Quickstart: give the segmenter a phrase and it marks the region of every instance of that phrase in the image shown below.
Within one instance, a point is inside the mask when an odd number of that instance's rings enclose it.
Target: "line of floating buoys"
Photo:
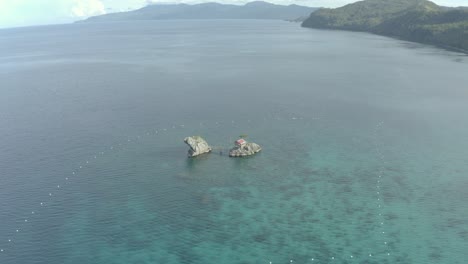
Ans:
[[[381,186],[382,179],[385,174],[385,164],[388,164],[384,154],[382,150],[379,146],[378,134],[383,128],[384,123],[382,120],[376,127],[374,131],[375,135],[374,136],[374,143],[377,155],[378,155],[379,159],[382,164],[380,169],[378,173],[378,177],[376,181],[377,197],[377,202],[379,210],[378,217],[379,215],[379,224],[382,236],[383,243],[387,250],[386,257],[391,255],[389,251],[389,245],[387,240],[384,222],[382,218],[383,202]]]
[[[379,160],[381,161],[382,165],[381,169],[377,172],[376,188],[378,213],[379,218],[381,218],[382,214],[383,204],[381,203],[383,200],[381,196],[381,187],[382,177],[384,176],[385,166],[388,163],[383,154],[381,149],[377,143],[378,132],[382,129],[384,122],[382,121],[377,124],[374,130],[374,138],[375,142],[374,143],[375,149],[378,155]],[[387,253],[383,256],[390,256],[389,248],[389,244],[385,236],[386,232],[383,228],[384,228],[384,224],[383,220],[379,219],[378,221],[379,225],[377,226],[382,228],[380,232],[383,237],[384,243],[386,247]],[[327,262],[331,261],[335,261],[336,258],[333,256],[328,258]],[[370,253],[366,256],[370,258],[375,257],[375,254]],[[355,260],[355,255],[349,255],[347,258]],[[309,259],[313,262],[318,261],[317,257]],[[311,119],[315,120],[321,119],[318,117]],[[296,120],[299,119],[293,117],[292,120]],[[269,260],[269,264],[273,264],[273,262]],[[294,260],[290,260],[291,264]]]
[[[91,160],[97,160],[98,156],[102,156],[106,154],[106,151],[100,151],[95,154],[91,155],[91,159],[86,159],[83,163],[79,163],[76,169],[71,172],[70,176],[64,177],[65,183],[55,185],[57,189],[62,189],[63,186],[69,183],[70,178],[76,177],[80,170],[84,169],[84,164],[91,164]],[[133,137],[127,137],[126,142],[122,141],[114,144],[104,149],[115,150],[115,146],[119,146],[121,150],[125,145],[125,143],[128,144],[141,138],[142,136],[138,135]],[[160,129],[154,129],[148,130],[143,133],[143,136],[157,135],[164,131],[168,131],[167,127]],[[41,208],[45,207],[52,203],[51,199],[55,197],[54,193],[49,191],[48,194],[49,200],[45,201],[45,200],[41,201],[38,203]],[[185,124],[175,125],[168,126],[173,129],[180,128],[185,128]],[[8,245],[14,242],[13,237],[7,239]],[[14,230],[14,233],[20,233],[21,230],[25,230],[22,228],[18,228]],[[0,247],[0,252],[6,252],[6,247]],[[28,218],[24,218],[22,222],[26,223],[30,222]],[[36,211],[31,211],[31,215],[35,215]],[[200,121],[200,126],[207,125]],[[216,122],[216,125],[218,125],[222,122]],[[236,123],[233,119],[231,123]]]
[[[84,162],[78,164],[76,169],[71,171],[70,175],[63,178],[65,182],[61,184],[60,183],[55,185],[54,189],[63,189],[64,185],[69,184],[69,179],[75,177],[80,174],[78,172],[85,168],[84,165],[90,165],[92,160],[97,160],[98,156],[102,156],[106,154],[106,151],[100,151],[95,154],[91,155],[91,159],[85,159]],[[10,238],[6,239],[7,244],[5,247],[0,247],[0,252],[3,253],[7,252],[7,245],[10,246],[15,241],[14,237],[16,233],[20,233],[27,228],[16,228]],[[57,196],[52,191],[47,192],[48,200],[42,200],[37,204],[42,208],[46,207],[52,203],[51,199]],[[125,144],[121,142],[112,145],[104,149],[112,150],[116,150],[115,146],[117,145],[123,148]],[[137,140],[142,138],[138,135],[134,137],[127,137],[127,142],[137,141]],[[145,132],[146,135],[151,135],[151,131],[155,131],[154,135],[158,134],[158,130],[151,129]],[[26,223],[30,223],[31,218],[25,218],[20,222]],[[186,126],[184,125],[171,125],[174,129],[178,127],[183,128]],[[35,215],[37,211],[40,211],[40,209],[31,211],[31,215]],[[167,127],[162,130],[167,131]]]
[[[153,129],[145,131],[142,136],[138,135],[133,137],[127,137],[126,144],[129,144],[129,142],[137,141],[146,135],[147,136],[160,134],[163,131],[168,131],[167,127],[162,129]],[[382,216],[381,210],[382,206],[381,201],[381,193],[380,189],[381,179],[383,175],[383,171],[384,167],[382,169],[378,174],[377,186],[378,204],[378,208],[380,208],[378,215]],[[123,149],[124,143],[120,142],[114,144],[107,148],[109,150],[116,150]],[[376,143],[377,152],[381,155],[379,156],[382,162],[382,163],[386,164],[385,156],[382,154],[380,149]],[[91,160],[95,160],[106,153],[105,151],[100,151],[93,155]],[[84,169],[83,165],[79,165],[77,169],[72,171],[70,176],[72,177],[76,176],[78,171]],[[285,118],[284,120],[294,120],[292,121],[304,120],[304,117],[298,117],[294,116],[289,118]],[[383,121],[377,125],[375,132],[376,137],[377,136],[377,132],[382,129]],[[187,127],[183,124],[180,125],[171,125],[172,129],[181,128]],[[46,203],[42,201],[38,204],[42,207],[46,206],[51,203]],[[214,126],[219,126],[223,124],[223,122],[214,121]],[[55,188],[60,189],[65,185],[63,184],[57,184]],[[7,242],[10,244],[14,242],[13,238],[8,238]],[[52,192],[48,193],[49,198],[56,197]],[[354,259],[356,255],[348,255],[347,259]],[[6,247],[2,247],[0,250],[2,253],[6,252]],[[316,258],[310,258],[311,262],[315,262],[319,260]],[[18,233],[23,229],[17,228],[14,233]],[[384,222],[379,220],[380,226],[384,227]],[[315,117],[310,120],[317,120],[322,119],[319,117]],[[82,164],[91,164],[89,159]],[[29,218],[24,219],[24,223],[29,223]],[[231,124],[240,123],[233,120],[231,120]],[[206,126],[206,123],[200,122],[200,126]],[[63,178],[68,182],[70,178],[68,176]],[[249,119],[245,122],[252,123],[256,123]],[[335,260],[334,255],[328,259],[331,260]],[[290,263],[294,263],[294,259],[290,259]],[[384,243],[388,248],[388,242],[386,241]],[[368,256],[372,257],[374,256],[371,252]],[[34,215],[36,211],[31,211],[31,214]],[[277,117],[273,117],[273,119],[282,119]],[[390,256],[390,251],[385,255]],[[270,264],[273,264],[273,261],[269,261]],[[385,234],[385,231],[382,231],[382,234]],[[114,147],[119,145],[119,148]],[[267,120],[266,118],[263,120]]]

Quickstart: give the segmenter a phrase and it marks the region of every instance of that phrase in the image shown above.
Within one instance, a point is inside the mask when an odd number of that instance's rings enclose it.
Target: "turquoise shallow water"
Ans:
[[[285,22],[252,21],[194,22],[139,23],[139,30],[132,24],[75,25],[1,31],[0,43],[9,49],[0,53],[1,97],[1,132],[0,237],[0,263],[292,263],[464,263],[468,246],[468,162],[467,158],[468,141],[466,56],[366,34],[307,30]],[[264,150],[256,156],[244,159],[233,159],[225,156],[233,141],[239,134],[249,134],[249,139],[262,145]],[[183,137],[202,134],[217,149],[212,154],[187,160]]]

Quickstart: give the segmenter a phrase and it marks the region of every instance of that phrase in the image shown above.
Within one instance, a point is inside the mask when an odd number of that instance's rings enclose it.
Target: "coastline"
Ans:
[[[464,49],[447,45],[440,44],[432,42],[425,42],[417,41],[412,39],[401,37],[402,36],[392,35],[382,34],[370,31],[355,30],[349,29],[332,28],[318,27],[305,26],[301,24],[301,28],[306,28],[320,30],[341,31],[367,33],[379,36],[387,37],[400,40],[405,41],[421,44],[428,45],[449,51],[461,53],[468,55],[468,49]]]

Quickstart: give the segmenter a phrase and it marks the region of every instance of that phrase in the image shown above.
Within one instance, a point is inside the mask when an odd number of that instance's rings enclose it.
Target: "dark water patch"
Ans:
[[[457,232],[457,233],[462,240],[467,241],[468,241],[468,230],[464,229],[461,230]]]
[[[433,246],[431,247],[430,248],[430,253],[428,255],[428,259],[435,263],[441,261],[442,258],[443,260],[443,250],[440,248]]]

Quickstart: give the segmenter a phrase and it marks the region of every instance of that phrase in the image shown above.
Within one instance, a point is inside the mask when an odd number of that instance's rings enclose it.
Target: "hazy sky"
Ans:
[[[62,23],[70,22],[82,19],[90,16],[112,12],[123,11],[140,8],[151,2],[159,3],[189,3],[212,2],[218,2],[236,4],[242,4],[250,1],[248,0],[215,0],[211,1],[195,0],[158,0],[154,1],[148,0],[0,0],[0,28],[36,25]],[[354,0],[267,0],[270,2],[280,4],[295,4],[318,7],[338,7],[353,2],[357,2]],[[468,6],[468,0],[434,0],[437,4],[449,6]]]

